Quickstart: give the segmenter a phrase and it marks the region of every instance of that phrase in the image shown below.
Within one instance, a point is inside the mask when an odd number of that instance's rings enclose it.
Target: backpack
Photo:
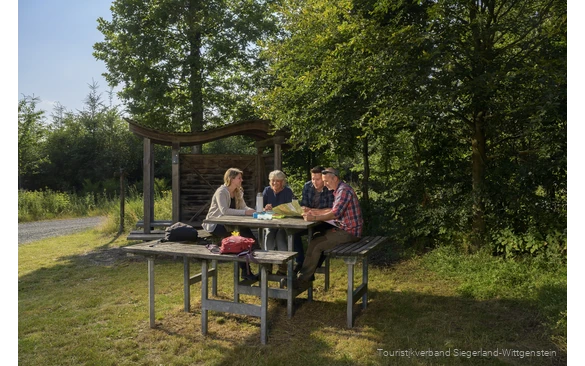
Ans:
[[[196,229],[192,226],[181,222],[178,222],[166,228],[165,231],[164,237],[160,242],[177,241],[196,241],[198,238],[198,233]]]
[[[256,241],[254,239],[240,236],[232,236],[224,238],[221,242],[220,254],[231,254],[252,253],[252,247]]]

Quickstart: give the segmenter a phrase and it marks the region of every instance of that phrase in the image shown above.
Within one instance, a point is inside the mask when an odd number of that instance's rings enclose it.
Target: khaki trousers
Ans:
[[[333,228],[327,230],[320,234],[315,236],[312,238],[306,253],[304,262],[298,276],[299,281],[309,281],[312,275],[314,274],[319,262],[320,257],[325,250],[331,249],[338,245],[350,242],[355,242],[361,239],[345,231],[338,228]]]

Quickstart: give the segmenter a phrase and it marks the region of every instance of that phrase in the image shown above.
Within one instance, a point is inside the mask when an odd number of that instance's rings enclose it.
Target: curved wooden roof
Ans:
[[[191,146],[206,143],[230,136],[239,135],[248,136],[257,141],[261,140],[265,140],[271,137],[272,129],[269,121],[260,119],[241,121],[224,126],[204,131],[186,133],[182,132],[167,132],[158,130],[140,125],[139,123],[128,118],[124,118],[129,124],[129,128],[131,132],[139,136],[149,138],[154,143],[172,146],[173,143],[178,143],[182,146]]]

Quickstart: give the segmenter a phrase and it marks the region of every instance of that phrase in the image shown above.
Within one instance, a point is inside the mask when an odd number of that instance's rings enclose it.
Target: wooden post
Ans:
[[[274,146],[274,170],[282,170],[282,159],[281,144],[279,143],[275,143]]]
[[[180,158],[179,154],[180,150],[180,142],[173,142],[172,147],[172,219],[173,223],[180,221],[180,162]]]
[[[145,234],[150,234],[151,225],[154,220],[154,153],[152,141],[148,138],[144,138],[143,149],[144,149],[143,160],[143,197],[144,225],[143,229]]]
[[[262,156],[262,155],[264,148],[260,147],[257,147],[255,175],[254,186],[254,198],[253,198],[255,201],[255,197],[258,192],[262,192],[263,188],[262,181],[263,183],[263,177],[264,171],[263,167],[264,163]]]
[[[125,187],[124,180],[125,176],[124,169],[120,167],[120,217],[119,234],[123,232],[124,230],[125,204]]]

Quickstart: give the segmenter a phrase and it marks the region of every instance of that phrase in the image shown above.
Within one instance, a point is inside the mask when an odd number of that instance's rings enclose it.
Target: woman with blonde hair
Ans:
[[[213,196],[211,204],[206,218],[220,217],[226,215],[252,216],[255,210],[247,206],[244,200],[244,191],[242,186],[243,178],[243,173],[240,169],[234,168],[229,168],[224,175],[224,184],[217,188]],[[231,232],[227,230],[225,226],[220,224],[213,224],[203,223],[203,229],[215,236],[222,238],[231,236]],[[257,280],[257,276],[252,273],[246,263],[241,262],[240,267],[242,270],[242,278],[249,280]],[[241,236],[256,239],[252,232],[249,228],[243,228],[239,231]],[[253,246],[259,248],[257,241]]]

